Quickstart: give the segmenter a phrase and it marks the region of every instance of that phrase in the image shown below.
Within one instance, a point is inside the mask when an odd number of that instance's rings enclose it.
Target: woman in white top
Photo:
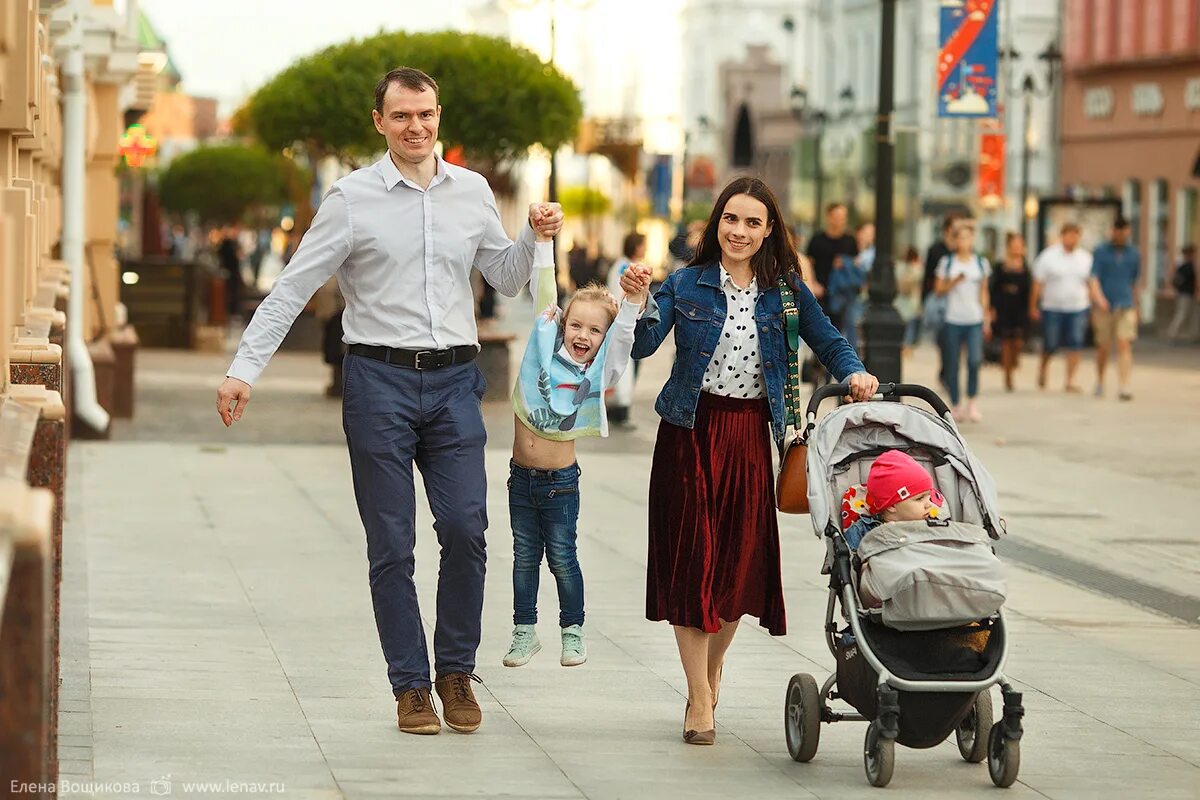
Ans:
[[[955,419],[976,422],[983,418],[976,404],[979,387],[979,372],[983,359],[984,338],[990,336],[990,302],[988,283],[991,269],[986,259],[974,252],[975,228],[973,222],[964,219],[956,222],[952,231],[954,251],[941,259],[936,269],[935,293],[946,298],[945,325],[942,338],[943,356],[943,382],[949,394]],[[959,365],[964,344],[967,351],[967,399],[964,407],[961,397],[959,381]]]

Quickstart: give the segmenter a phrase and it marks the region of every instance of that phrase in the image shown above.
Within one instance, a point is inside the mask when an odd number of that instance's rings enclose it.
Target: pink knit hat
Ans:
[[[925,492],[932,492],[934,487],[929,473],[908,454],[898,450],[889,450],[878,457],[870,468],[866,484],[868,509],[873,516],[902,501]]]

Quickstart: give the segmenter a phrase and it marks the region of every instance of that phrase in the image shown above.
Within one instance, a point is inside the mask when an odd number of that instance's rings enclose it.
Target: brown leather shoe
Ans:
[[[423,735],[437,735],[441,729],[441,722],[433,706],[430,690],[425,688],[414,688],[406,691],[397,697],[398,728],[405,733]]]
[[[442,704],[446,725],[461,733],[472,733],[479,728],[482,718],[481,710],[474,696],[471,685],[471,681],[483,683],[479,677],[470,673],[456,672],[435,680],[435,687]]]

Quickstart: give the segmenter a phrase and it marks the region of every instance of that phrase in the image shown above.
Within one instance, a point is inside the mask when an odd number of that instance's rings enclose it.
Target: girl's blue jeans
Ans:
[[[510,461],[509,507],[514,549],[513,583],[514,595],[514,624],[536,624],[540,566],[544,555],[557,584],[560,610],[560,628],[584,623],[584,585],[576,548],[579,507],[579,465],[553,470],[526,469]]]
[[[983,358],[983,324],[965,325],[946,323],[943,328],[942,335],[944,379],[952,405],[957,405],[960,401],[959,371],[962,347],[966,345],[967,355],[967,398],[972,399],[978,395],[979,387],[979,373]]]

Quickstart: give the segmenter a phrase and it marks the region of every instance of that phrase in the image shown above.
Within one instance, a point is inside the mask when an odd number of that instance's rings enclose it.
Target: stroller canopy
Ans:
[[[814,531],[819,538],[829,526],[841,530],[841,498],[848,487],[864,482],[874,458],[887,449],[904,449],[931,473],[936,487],[946,497],[953,520],[983,525],[994,538],[1002,534],[995,484],[991,476],[971,452],[952,423],[922,408],[897,402],[867,402],[840,406],[819,420],[807,443],[808,498]]]

